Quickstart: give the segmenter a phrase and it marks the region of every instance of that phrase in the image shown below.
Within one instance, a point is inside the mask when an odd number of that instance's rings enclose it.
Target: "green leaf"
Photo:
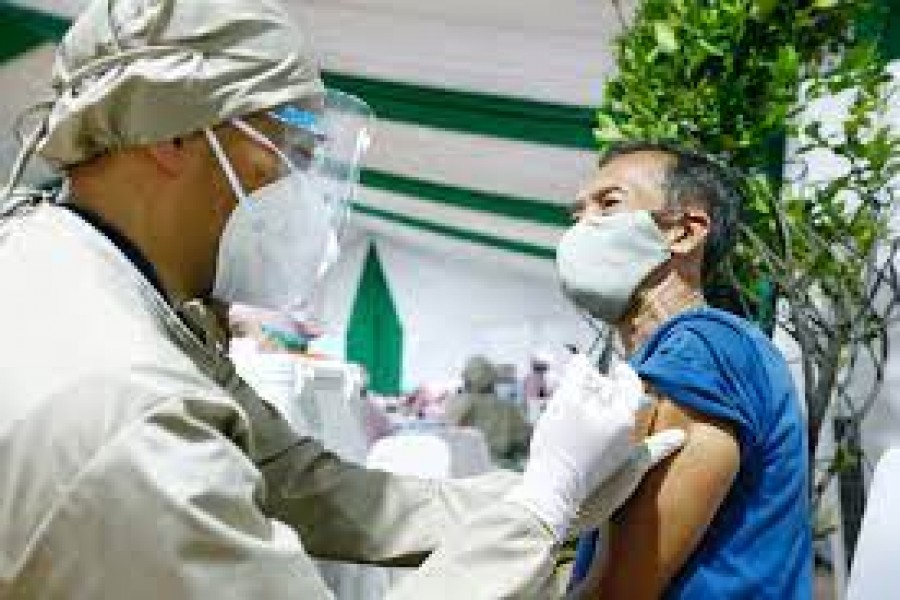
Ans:
[[[775,66],[775,76],[781,81],[792,81],[799,73],[800,58],[796,48],[792,45],[787,45],[779,48]]]
[[[679,44],[673,28],[666,21],[654,21],[654,33],[659,50],[664,53],[675,53],[679,48]]]
[[[754,3],[754,8],[757,16],[763,19],[769,16],[778,5],[780,0],[756,0]]]
[[[813,4],[813,8],[825,10],[829,9],[834,8],[839,4],[839,0],[814,0]]]
[[[625,136],[612,116],[603,112],[599,112],[597,116],[597,126],[594,130],[594,135],[597,141],[601,143],[606,143],[624,140]]]
[[[697,44],[702,48],[709,54],[721,57],[725,55],[725,51],[723,49],[713,45],[703,39],[698,39]]]

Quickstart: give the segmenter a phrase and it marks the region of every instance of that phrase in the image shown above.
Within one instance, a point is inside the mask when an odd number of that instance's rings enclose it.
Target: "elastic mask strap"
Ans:
[[[268,138],[240,119],[232,119],[231,124],[240,131],[250,138],[273,152],[288,166],[291,171],[295,171],[295,166],[288,156]]]
[[[216,156],[223,171],[239,201],[242,201],[248,198],[239,179],[221,145],[213,132],[209,129],[204,129],[204,133],[213,152]]]
[[[207,128],[204,132],[209,143],[233,189],[239,199],[251,198],[245,192],[236,173],[223,148],[213,131]],[[230,123],[237,129],[254,141],[260,144],[276,154],[287,166],[292,172],[297,170],[289,157],[268,138],[240,119],[231,119]]]

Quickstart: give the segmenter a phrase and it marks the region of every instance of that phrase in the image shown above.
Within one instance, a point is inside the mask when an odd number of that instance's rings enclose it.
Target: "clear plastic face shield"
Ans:
[[[293,105],[282,106],[267,113],[271,118],[285,126],[280,145],[285,156],[295,168],[306,172],[322,194],[331,216],[332,227],[339,237],[344,231],[348,216],[357,188],[362,159],[370,145],[374,129],[375,117],[370,107],[361,99],[336,90],[327,90],[324,100],[324,109],[321,113],[312,111]]]
[[[325,92],[322,109],[314,110],[298,104],[286,104],[263,113],[276,127],[267,127],[265,133],[241,118],[231,120],[232,125],[246,135],[279,156],[281,160],[281,176],[299,172],[322,195],[328,209],[330,224],[339,236],[344,230],[359,180],[361,162],[370,144],[374,132],[375,118],[373,111],[363,100],[340,91],[330,89]],[[242,192],[239,196],[248,196],[232,171],[228,175],[235,190]],[[225,154],[217,139],[212,138],[211,143],[215,152],[224,163]]]
[[[244,190],[234,168],[214,132],[206,130],[206,136],[239,201],[226,224],[220,242],[213,296],[226,303],[242,303],[277,310],[296,312],[306,310],[325,273],[337,261],[340,243],[357,185],[361,160],[369,145],[374,118],[372,112],[364,102],[341,92],[328,91],[317,109],[295,104],[282,105],[248,119],[233,119],[229,122],[237,130],[277,156],[280,165],[263,186],[253,190]]]

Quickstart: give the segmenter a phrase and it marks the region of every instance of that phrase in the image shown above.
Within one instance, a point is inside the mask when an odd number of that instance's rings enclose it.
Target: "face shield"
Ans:
[[[358,98],[336,90],[327,90],[324,100],[324,111],[316,112],[293,105],[284,105],[267,113],[271,118],[284,126],[281,148],[286,158],[294,168],[304,171],[318,188],[327,206],[333,228],[339,237],[343,233],[359,179],[361,161],[370,144],[374,126],[374,115],[370,107]]]
[[[371,110],[360,100],[339,92],[328,92],[320,110],[311,110],[303,105],[284,104],[256,116],[252,125],[244,119],[232,119],[230,125],[280,158],[280,169],[273,174],[274,178],[260,188],[247,192],[213,130],[205,130],[208,141],[239,201],[226,224],[220,240],[216,274],[212,293],[215,298],[228,303],[238,302],[288,312],[303,312],[328,269],[337,261],[342,233],[358,179],[360,161],[369,143],[373,118]]]

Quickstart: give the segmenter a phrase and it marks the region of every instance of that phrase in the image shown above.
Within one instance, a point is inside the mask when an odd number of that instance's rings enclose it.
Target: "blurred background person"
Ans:
[[[496,393],[497,369],[485,356],[477,355],[468,359],[462,373],[463,391],[449,400],[446,413],[446,421],[451,424],[474,427],[482,431],[495,463],[508,465],[521,459],[526,453],[531,429],[521,409],[515,404],[500,398]]]
[[[307,353],[311,341],[321,335],[321,328],[315,324],[303,321],[285,312],[265,309],[242,304],[232,304],[228,312],[228,326],[231,338],[230,343],[232,347],[254,347],[261,351],[278,351],[301,354]]]

